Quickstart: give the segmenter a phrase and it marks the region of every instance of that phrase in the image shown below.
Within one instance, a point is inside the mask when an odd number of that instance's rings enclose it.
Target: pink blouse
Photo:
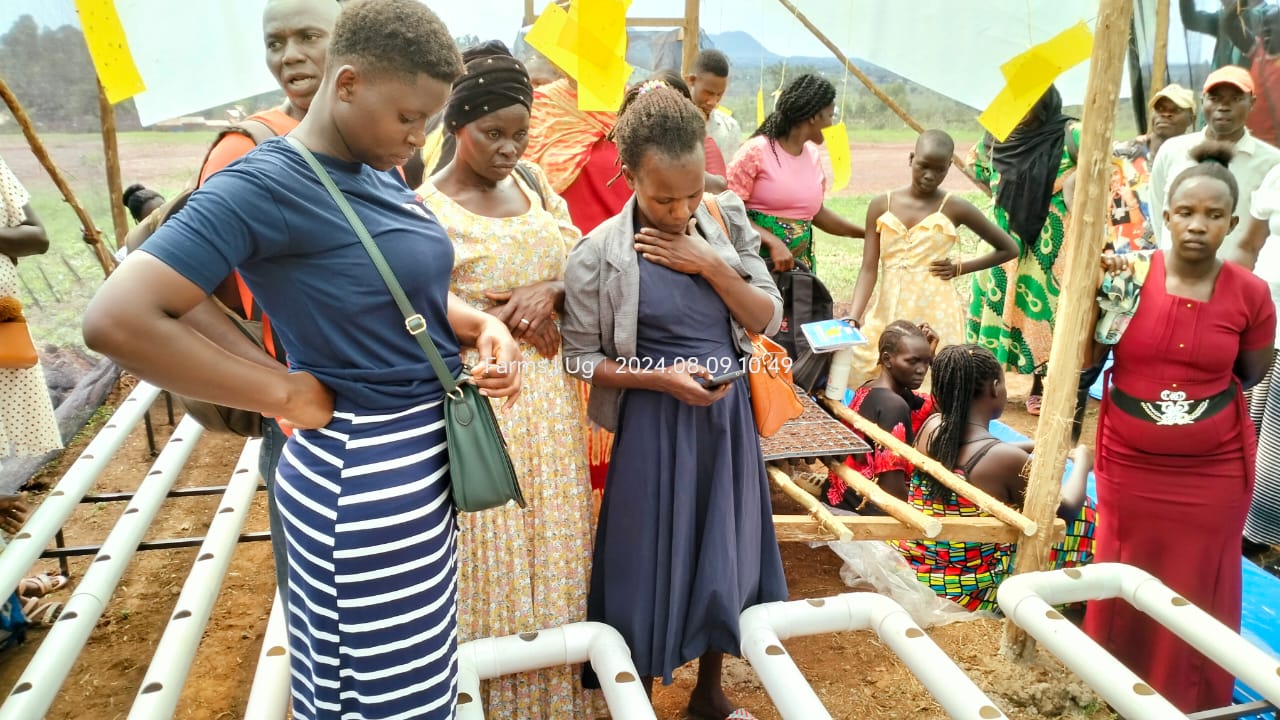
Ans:
[[[747,141],[736,153],[728,169],[728,188],[741,198],[748,209],[783,218],[795,220],[812,220],[821,209],[826,188],[826,181],[817,147],[811,143],[806,143],[801,154],[795,157],[775,143],[771,144],[768,138],[757,136]]]

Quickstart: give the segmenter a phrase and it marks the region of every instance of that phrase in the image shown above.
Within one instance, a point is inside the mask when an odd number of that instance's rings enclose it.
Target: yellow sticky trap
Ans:
[[[851,157],[849,139],[846,126],[842,121],[823,129],[824,143],[826,145],[833,169],[833,183],[828,189],[828,194],[833,194],[847,187],[851,179]]]
[[[133,60],[123,28],[113,0],[76,0],[75,4],[86,42],[100,82],[110,103],[117,104],[147,89]]]
[[[979,121],[997,140],[1004,141],[1050,86],[1062,73],[1089,58],[1092,52],[1093,36],[1085,23],[1081,22],[1052,38],[1009,60],[1001,68],[1007,84],[979,117]]]
[[[765,110],[765,102],[763,89],[762,88],[757,91],[756,104],[757,127],[763,124],[766,115]]]
[[[625,16],[631,0],[592,0],[585,2],[573,1],[568,12],[554,4],[548,5],[526,37],[527,41],[578,83],[578,108],[587,111],[611,111],[618,109],[633,69],[625,60],[627,35]]]

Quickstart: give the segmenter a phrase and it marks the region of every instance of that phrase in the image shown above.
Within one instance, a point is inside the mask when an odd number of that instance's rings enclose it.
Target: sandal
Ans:
[[[1029,395],[1025,403],[1026,412],[1030,415],[1035,416],[1039,416],[1041,412],[1043,397],[1039,395]]]
[[[58,601],[42,602],[37,598],[29,598],[23,605],[23,614],[30,625],[52,625],[60,616],[64,608],[64,604]]]
[[[18,595],[24,598],[38,598],[61,589],[69,584],[69,578],[63,575],[50,575],[46,573],[24,578],[18,585]]]

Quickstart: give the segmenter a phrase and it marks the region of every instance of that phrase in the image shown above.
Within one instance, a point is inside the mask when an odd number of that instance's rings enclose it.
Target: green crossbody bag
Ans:
[[[502,506],[514,500],[522,509],[526,504],[507,450],[506,444],[489,401],[470,380],[467,367],[458,379],[452,376],[430,336],[424,317],[413,309],[391,269],[365,227],[325,169],[305,146],[292,136],[285,139],[300,153],[335,200],[373,261],[405,319],[405,327],[421,346],[446,392],[444,411],[452,494],[458,510],[474,512]]]

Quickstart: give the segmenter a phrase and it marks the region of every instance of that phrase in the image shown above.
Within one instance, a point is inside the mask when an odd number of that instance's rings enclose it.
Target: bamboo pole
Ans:
[[[825,466],[848,486],[856,491],[891,517],[899,521],[913,532],[918,534],[911,537],[936,538],[941,531],[942,525],[938,519],[928,516],[905,502],[889,494],[872,481],[840,462],[832,461]]]
[[[114,258],[103,246],[101,233],[94,224],[92,219],[79,202],[37,135],[31,120],[5,81],[0,76],[0,95],[19,124],[33,153],[48,173],[67,203],[71,206],[81,223],[83,230],[83,238],[90,246],[103,269],[105,275],[109,275],[116,265]]]
[[[789,0],[777,0],[842,62],[848,71],[852,74],[883,103],[896,114],[910,127],[918,133],[923,133],[925,129],[904,109],[890,97],[868,76],[863,72],[820,30]],[[990,197],[991,193],[990,186],[978,180],[959,154],[953,152],[952,163],[981,190]]]
[[[115,235],[115,249],[122,247],[128,230],[127,220],[122,202],[123,189],[116,131],[116,117],[114,108],[106,96],[105,90],[99,81],[98,86],[98,95],[109,198]]]
[[[681,74],[686,77],[692,73],[699,49],[700,34],[699,30],[700,24],[700,0],[685,0],[685,10],[683,28],[682,51],[682,69]]]
[[[937,479],[940,483],[969,500],[996,519],[1019,530],[1024,536],[1031,537],[1047,525],[1012,509],[992,496],[969,483],[952,471],[913,447],[903,442],[871,421],[859,415],[840,403],[824,398],[824,405],[835,417],[849,424],[878,444],[890,450],[912,463],[918,469]]]
[[[1151,82],[1148,91],[1148,102],[1166,84],[1168,43],[1170,20],[1170,0],[1156,0],[1156,31],[1152,65]],[[1154,117],[1150,117],[1149,126],[1154,125]]]
[[[942,527],[940,534],[932,540],[939,542],[969,542],[1014,544],[1019,541],[1020,532],[990,517],[939,517]],[[848,529],[854,541],[885,541],[918,539],[911,529],[892,517],[882,516],[855,516],[833,515],[833,520]],[[808,515],[776,515],[772,516],[777,542],[819,542],[834,540],[834,535]],[[1057,542],[1065,535],[1065,522],[1056,518],[1053,530]]]
[[[772,465],[767,465],[767,471],[770,479],[786,494],[801,505],[819,525],[824,530],[839,540],[845,541],[852,540],[853,536],[849,529],[836,521],[835,517],[812,496],[794,483],[786,473]]]
[[[1118,98],[1133,8],[1132,0],[1101,0],[1083,114],[1083,133],[1078,157],[1076,198],[1059,262],[1064,271],[1048,367],[1041,418],[1038,424],[1024,511],[1045,526],[1056,514],[1083,356],[1092,333],[1090,325],[1095,315],[1094,295],[1099,274],[1098,261],[1106,234],[1111,170],[1111,146]],[[1046,532],[1019,543],[1014,573],[1046,569],[1051,543]],[[1028,658],[1035,653],[1034,639],[1006,620],[1003,650],[1014,659]]]

